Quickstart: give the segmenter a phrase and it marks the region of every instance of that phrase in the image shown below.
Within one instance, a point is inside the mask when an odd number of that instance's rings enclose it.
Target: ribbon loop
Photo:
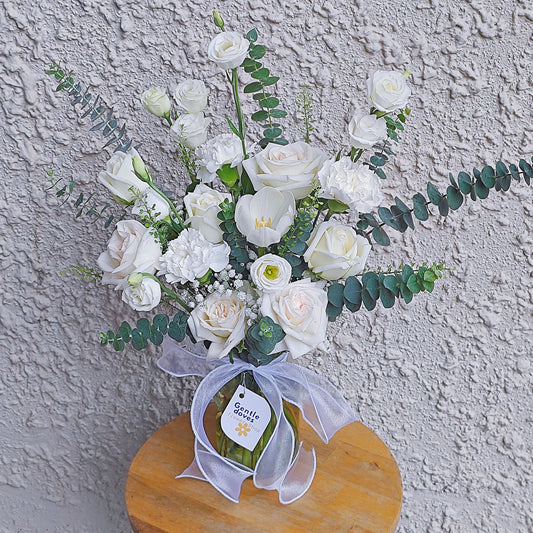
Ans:
[[[190,413],[191,425],[195,438],[195,459],[187,469],[176,478],[190,477],[207,481],[224,496],[237,504],[243,480],[252,476],[255,487],[271,490],[277,490],[281,504],[288,504],[303,496],[312,482],[316,468],[316,457],[314,449],[307,451],[300,445],[294,460],[295,441],[294,432],[283,412],[283,400],[296,405],[301,411],[303,417],[326,443],[341,428],[356,420],[348,403],[331,383],[317,374],[287,361],[287,354],[283,354],[268,365],[257,367],[238,359],[231,363],[227,357],[208,367],[205,356],[195,354],[183,348],[177,342],[166,339],[163,345],[163,356],[156,362],[162,370],[179,377],[194,375],[204,377],[194,396]],[[222,456],[217,452],[208,439],[203,422],[207,407],[219,390],[234,377],[245,371],[252,371],[258,385],[276,415],[276,425],[268,442],[257,462],[254,470]]]

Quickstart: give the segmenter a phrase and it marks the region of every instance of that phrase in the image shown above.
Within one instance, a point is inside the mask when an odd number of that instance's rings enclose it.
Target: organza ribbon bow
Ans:
[[[317,374],[298,365],[287,362],[287,354],[283,354],[267,365],[257,367],[238,359],[231,363],[227,357],[214,362],[214,368],[209,366],[204,356],[196,355],[181,347],[177,342],[166,339],[163,345],[163,355],[158,361],[158,366],[169,374],[180,377],[195,375],[204,377],[193,398],[190,414],[191,425],[195,438],[195,458],[189,467],[176,478],[189,477],[207,481],[218,491],[237,504],[243,481],[252,476],[254,485],[259,488],[278,491],[281,504],[288,504],[303,496],[312,482],[316,468],[316,458],[314,448],[310,451],[303,449],[301,443],[293,460],[295,446],[294,433],[283,412],[283,400],[296,405],[300,410],[305,421],[312,427],[326,444],[340,428],[355,421],[355,417],[348,403],[331,383]],[[215,395],[230,380],[244,371],[251,371],[259,387],[275,413],[277,423],[269,441],[257,462],[254,470],[222,456],[217,452],[208,439],[203,422],[205,411]]]

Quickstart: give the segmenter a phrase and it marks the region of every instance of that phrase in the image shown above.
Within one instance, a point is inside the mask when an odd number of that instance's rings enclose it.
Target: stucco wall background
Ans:
[[[98,345],[97,332],[134,316],[111,290],[57,274],[59,270],[77,262],[94,263],[111,233],[74,218],[74,209],[62,207],[47,189],[46,170],[53,167],[58,177],[74,176],[86,192],[100,191],[94,178],[109,157],[99,149],[104,143],[71,111],[65,96],[53,94],[54,84],[42,74],[49,60],[60,59],[111,102],[168,188],[184,189],[184,175],[176,162],[171,136],[139,104],[139,94],[152,83],[171,88],[185,77],[202,77],[211,88],[212,134],[222,131],[230,97],[222,76],[206,59],[207,44],[215,32],[209,13],[217,6],[230,27],[245,32],[253,26],[270,49],[264,61],[281,78],[278,91],[285,109],[295,112],[294,97],[301,82],[313,87],[320,102],[315,140],[335,153],[355,103],[366,108],[365,81],[369,70],[382,68],[411,69],[413,111],[387,180],[387,192],[408,199],[430,179],[444,187],[447,174],[502,159],[510,164],[533,153],[531,139],[532,77],[531,36],[533,13],[527,2],[425,0],[402,2],[252,0],[214,3],[201,0],[77,1],[36,2],[4,0],[0,12],[1,118],[0,254],[1,302],[0,532],[128,532],[123,493],[129,463],[149,434],[188,408],[198,380],[169,378],[155,367],[156,351],[118,353]],[[533,194],[529,187],[513,182],[511,190],[461,208],[445,220],[434,217],[370,256],[369,267],[442,260],[455,270],[429,295],[417,296],[410,305],[355,314],[331,329],[332,353],[325,357],[303,360],[340,387],[360,418],[388,444],[397,459],[404,481],[404,505],[400,527],[401,532],[529,532],[533,527],[531,507],[531,387]],[[297,140],[298,130],[289,127],[288,139]]]

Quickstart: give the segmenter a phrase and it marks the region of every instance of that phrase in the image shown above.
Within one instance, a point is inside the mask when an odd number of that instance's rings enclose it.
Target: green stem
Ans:
[[[172,126],[172,122],[170,116],[170,114],[166,114],[168,115],[164,115],[164,117],[169,125],[170,126]]]
[[[176,218],[181,229],[185,229],[185,225],[172,201],[159,189],[154,185],[151,179],[149,180],[144,180],[149,186],[167,202],[172,212]]]
[[[164,286],[158,278],[152,274],[146,273],[142,273],[142,276],[152,279],[158,283],[163,291],[170,296],[180,304],[186,311],[190,313],[194,309],[187,305],[176,293]]]
[[[248,157],[246,150],[245,139],[246,133],[245,124],[239,98],[238,77],[238,72],[236,67],[232,71],[231,82],[234,102],[236,106],[240,137],[242,145],[244,159],[247,159]]]

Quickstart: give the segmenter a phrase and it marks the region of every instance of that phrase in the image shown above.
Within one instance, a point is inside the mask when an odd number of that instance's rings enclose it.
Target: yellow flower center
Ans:
[[[255,228],[258,229],[262,227],[266,227],[270,228],[271,226],[271,219],[269,216],[268,220],[265,221],[265,219],[263,215],[260,220],[256,218],[255,221]]]
[[[272,280],[277,279],[279,273],[279,269],[278,267],[273,265],[270,265],[266,267],[264,274],[267,279]]]

